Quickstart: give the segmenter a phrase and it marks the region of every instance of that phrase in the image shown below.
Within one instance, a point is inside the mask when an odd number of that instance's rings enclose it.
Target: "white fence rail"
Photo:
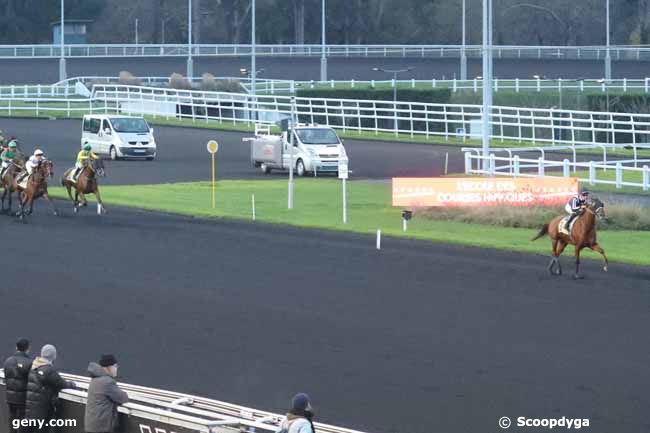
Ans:
[[[598,184],[613,185],[618,189],[624,186],[639,187],[646,191],[650,190],[650,168],[647,164],[642,167],[633,167],[625,165],[623,161],[618,161],[610,163],[600,163],[595,161],[583,162],[572,162],[568,159],[560,160],[550,160],[540,157],[536,159],[521,158],[518,154],[513,157],[500,157],[493,154],[486,156],[475,154],[471,152],[465,152],[465,174],[478,174],[494,176],[535,177],[543,176],[568,177],[577,177],[582,181],[594,185]]]
[[[464,48],[460,45],[326,45],[325,51],[328,57],[414,57],[459,58]],[[153,57],[188,56],[188,44],[71,44],[64,47],[65,57]],[[603,46],[493,46],[494,58],[578,59],[596,60],[605,58],[608,49]],[[0,58],[53,58],[60,57],[61,51],[60,45],[0,45]],[[287,44],[257,44],[256,54],[262,56],[284,56],[299,57],[320,56],[322,48],[320,44],[291,45]],[[249,56],[253,47],[249,44],[194,44],[192,48],[192,56]],[[612,46],[609,51],[613,60],[650,60],[650,47],[640,46]],[[466,56],[472,58],[481,58],[481,47],[476,45],[467,45],[464,49]]]

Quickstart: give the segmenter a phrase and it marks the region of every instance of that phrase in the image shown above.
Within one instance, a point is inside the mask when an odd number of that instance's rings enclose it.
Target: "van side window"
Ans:
[[[86,132],[90,132],[90,128],[91,120],[93,119],[89,118],[84,118],[83,127],[83,131]]]
[[[96,134],[99,132],[100,122],[100,120],[95,118],[90,118],[88,123],[88,129],[87,131],[91,133]]]
[[[111,130],[111,129],[107,120],[105,118],[102,123],[102,131],[105,131],[107,129]]]

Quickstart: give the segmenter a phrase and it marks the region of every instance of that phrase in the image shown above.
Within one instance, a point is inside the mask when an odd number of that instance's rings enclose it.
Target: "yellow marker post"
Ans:
[[[215,159],[219,146],[218,142],[214,140],[210,140],[207,144],[207,151],[211,154],[212,170],[212,208],[214,209],[216,206],[216,161]]]

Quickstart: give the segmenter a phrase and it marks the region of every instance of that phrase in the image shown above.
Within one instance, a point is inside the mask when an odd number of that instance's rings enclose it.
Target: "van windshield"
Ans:
[[[131,133],[144,133],[149,132],[149,127],[145,120],[140,118],[112,118],[111,121],[113,127],[116,132]]]
[[[332,129],[322,128],[303,128],[295,130],[297,133],[302,143],[307,144],[325,145],[332,144],[338,144],[339,142],[338,136],[336,134]]]

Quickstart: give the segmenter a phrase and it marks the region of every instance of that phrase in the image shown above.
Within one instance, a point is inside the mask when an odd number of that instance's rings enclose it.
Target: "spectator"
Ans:
[[[32,420],[43,420],[47,422],[55,417],[56,405],[58,397],[59,391],[65,388],[75,388],[74,382],[64,380],[53,366],[53,363],[57,356],[56,348],[52,345],[47,344],[41,348],[41,356],[36,358],[33,362],[28,378],[25,413],[25,418]]]
[[[309,396],[304,393],[299,393],[294,396],[292,400],[292,407],[285,419],[281,422],[279,432],[282,433],[315,433],[315,429],[312,421],[314,415]]]
[[[16,344],[16,353],[5,360],[4,367],[6,399],[8,407],[8,418],[10,426],[9,431],[16,433],[21,429],[14,428],[12,420],[20,420],[24,418],[28,377],[32,364],[32,360],[29,355],[30,342],[26,339],[19,339]]]
[[[85,410],[85,433],[111,433],[115,431],[118,423],[118,415],[117,406],[128,402],[128,394],[118,387],[115,378],[117,375],[118,365],[115,356],[110,355],[102,355],[99,363],[91,362],[88,367],[88,373],[92,377],[88,390],[87,402]]]

